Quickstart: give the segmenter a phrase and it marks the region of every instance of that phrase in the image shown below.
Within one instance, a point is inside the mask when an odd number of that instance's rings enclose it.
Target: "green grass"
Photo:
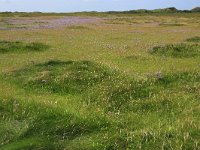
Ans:
[[[41,43],[36,42],[30,43],[25,43],[18,41],[0,41],[0,53],[6,53],[21,52],[37,51],[41,51],[46,50],[50,48],[49,46]]]
[[[199,101],[200,97],[200,53],[199,44],[195,41],[187,42],[188,37],[200,37],[199,22],[200,15],[193,13],[159,14],[161,13],[143,14],[117,13],[86,13],[74,13],[74,15],[105,16],[103,21],[90,24],[77,25],[55,28],[26,30],[19,30],[11,26],[12,30],[0,30],[0,37],[1,41],[0,48],[4,50],[0,56],[0,150],[29,150],[41,149],[60,150],[64,149],[75,150],[127,150],[142,149],[146,150],[175,149],[199,150],[200,144],[200,117],[199,113],[200,105]],[[35,19],[59,19],[61,14],[49,14],[35,13],[31,14],[21,13],[7,13],[13,19],[18,19],[11,16],[15,15],[26,16],[27,18],[41,16]],[[187,24],[184,26],[159,26],[162,22],[181,24]],[[34,41],[45,44],[38,44]]]
[[[46,93],[46,92],[59,94],[64,95],[79,95],[84,94],[82,99],[86,101],[86,103],[94,103],[99,105],[107,111],[123,111],[127,110],[131,101],[142,101],[150,99],[154,96],[159,94],[160,90],[174,90],[174,86],[179,89],[181,84],[188,84],[191,82],[200,82],[200,74],[193,72],[195,73],[184,72],[176,74],[164,74],[158,73],[154,75],[150,76],[144,80],[137,80],[121,73],[101,65],[92,62],[86,61],[82,61],[78,62],[74,61],[63,62],[59,61],[50,61],[43,64],[38,64],[28,68],[14,72],[10,75],[4,75],[8,78],[15,81],[18,85],[24,88],[29,91],[34,91],[38,93]]]
[[[200,37],[196,36],[195,37],[189,38],[185,41],[198,43],[200,42]]]
[[[2,149],[6,149],[10,148],[15,149],[35,149],[39,148],[46,149],[62,148],[62,146],[55,143],[61,140],[72,140],[77,137],[82,136],[96,132],[110,125],[105,121],[100,119],[89,117],[91,118],[83,119],[66,112],[64,113],[59,110],[54,110],[53,112],[51,107],[38,107],[38,105],[30,104],[25,104],[18,100],[11,99],[9,100],[1,100],[1,107],[0,111],[3,118],[1,121],[1,127],[5,129],[1,131],[1,136],[0,140],[1,144],[5,144],[5,148],[3,145]],[[12,144],[6,144],[10,142]]]
[[[198,45],[182,44],[183,43],[179,44],[174,44],[162,46],[157,46],[155,47],[151,50],[150,51],[151,54],[156,55],[167,57],[183,58],[198,57],[200,54],[200,46]]]
[[[191,73],[185,72],[173,74],[157,74],[149,76],[148,79],[137,81],[130,77],[121,73],[98,64],[86,61],[79,62],[73,61],[64,62],[58,61],[50,61],[43,64],[37,64],[29,68],[13,72],[4,78],[11,81],[25,89],[29,93],[40,93],[47,94],[46,92],[57,94],[61,94],[61,96],[73,95],[80,96],[78,101],[86,102],[88,106],[92,106],[101,110],[106,114],[121,114],[120,118],[129,113],[148,114],[153,114],[157,112],[164,115],[171,115],[167,113],[173,112],[176,117],[181,117],[183,107],[180,103],[183,99],[172,100],[171,93],[181,90],[184,94],[189,93],[198,96],[198,91],[191,91],[193,85],[200,83],[200,74],[195,72]],[[14,146],[19,149],[34,148],[32,149],[40,148],[47,149],[51,145],[50,149],[62,149],[64,145],[57,145],[58,141],[72,141],[77,138],[99,133],[107,135],[129,126],[120,122],[112,121],[103,117],[88,117],[84,119],[80,118],[69,112],[64,113],[60,110],[49,107],[42,107],[33,103],[29,104],[25,103],[25,105],[21,102],[15,99],[1,101],[1,106],[0,110],[3,117],[4,128],[9,128],[13,129],[13,122],[18,125],[16,130],[0,131],[5,134],[9,140],[13,139],[17,142],[6,145],[5,148]],[[191,148],[195,146],[195,141],[198,140],[198,128],[193,128],[189,133],[190,138],[185,142],[181,140],[182,135],[181,130],[171,128],[168,132],[164,131],[158,134],[156,130],[150,131],[144,131],[144,133],[137,133],[129,142],[129,137],[131,133],[118,133],[114,135],[109,135],[108,139],[100,139],[102,143],[99,148],[112,149],[120,149],[124,147],[138,148],[138,142],[143,143],[143,147],[149,148],[149,144],[156,147],[158,141],[160,144],[166,140],[172,141],[180,136],[178,140],[187,148]],[[163,97],[163,93],[170,94],[170,97]],[[165,143],[166,148],[170,147],[170,143]],[[33,140],[31,146],[28,139]],[[0,142],[7,142],[4,138]],[[174,143],[173,147],[178,146]],[[138,123],[135,127],[140,126]],[[175,96],[173,99],[179,98]],[[186,143],[190,141],[190,145]],[[165,119],[160,116],[160,119]]]
[[[109,77],[110,73],[109,74],[109,70],[107,70],[94,63],[87,61],[83,61],[79,62],[71,61],[64,62],[58,61],[50,61],[48,62],[43,64],[39,64],[27,69],[21,70],[15,73],[14,76],[16,76],[18,82],[23,84],[24,87],[36,89],[38,88],[38,91],[44,90],[53,93],[59,93],[63,94],[74,93],[78,93],[82,92],[96,84],[103,81],[104,80]]]

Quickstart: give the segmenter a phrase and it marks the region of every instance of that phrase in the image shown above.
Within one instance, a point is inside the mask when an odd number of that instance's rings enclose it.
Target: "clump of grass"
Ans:
[[[45,91],[53,93],[68,94],[76,94],[84,91],[105,79],[106,78],[108,78],[110,74],[109,70],[106,69],[100,65],[87,61],[79,61],[81,62],[71,61],[64,62],[58,61],[50,61],[48,62],[43,64],[39,64],[27,69],[19,71],[16,73],[16,77],[20,80],[19,81],[23,83],[26,88],[38,89],[38,91]]]
[[[200,42],[200,37],[198,36],[194,36],[196,37],[189,38],[185,41],[190,42],[196,42],[196,43]]]
[[[137,81],[127,76],[119,75],[118,77],[114,76],[97,86],[88,93],[91,93],[88,98],[87,96],[87,100],[89,100],[89,102],[95,103],[102,106],[103,107],[105,111],[124,111],[128,109],[127,105],[132,101],[139,101],[148,100],[152,95],[157,93],[157,87],[154,86],[156,85],[149,86],[152,84],[150,80],[148,81]]]
[[[159,84],[166,85],[167,85],[175,83],[177,83],[177,82],[182,84],[192,82],[192,83],[196,82],[200,82],[200,75],[197,71],[197,73],[193,72],[180,72],[182,73],[171,74],[167,74],[162,76],[155,81]]]
[[[50,48],[49,46],[42,43],[34,42],[33,43],[27,44],[25,48],[29,51],[41,51],[46,50]]]
[[[51,47],[42,43],[35,42],[31,43],[26,43],[18,41],[0,41],[0,53],[4,53],[19,52],[37,51],[41,51],[46,50],[50,48]]]
[[[108,110],[114,111],[120,109],[127,103],[131,100],[135,99],[135,100],[147,98],[151,96],[151,93],[156,91],[154,86],[153,88],[150,87],[151,81],[137,81],[121,73],[111,69],[95,63],[88,61],[69,61],[65,62],[59,61],[50,61],[43,64],[39,64],[29,68],[15,72],[13,76],[17,80],[19,85],[21,85],[27,89],[31,91],[33,90],[37,92],[45,92],[56,93],[64,95],[69,94],[73,95],[78,94],[84,94],[83,99],[90,103],[90,102],[95,103],[104,107]]]
[[[199,45],[195,45],[180,43],[182,44],[173,44],[162,46],[157,46],[150,50],[150,53],[154,55],[162,56],[167,57],[184,58],[186,58],[195,57],[200,55],[200,47]]]
[[[161,23],[158,25],[163,26],[167,26],[165,27],[170,26],[184,26],[186,24],[174,23]]]
[[[89,28],[85,26],[79,26],[75,25],[77,26],[73,25],[73,26],[66,27],[69,29],[80,30],[88,30]]]
[[[124,60],[144,60],[142,61],[147,60],[147,57],[140,56],[138,55],[139,56],[135,55],[132,55],[124,57]]]

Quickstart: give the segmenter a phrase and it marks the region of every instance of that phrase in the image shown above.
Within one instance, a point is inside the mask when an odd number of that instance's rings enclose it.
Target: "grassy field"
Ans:
[[[69,150],[133,150],[137,149],[148,150],[200,150],[200,13],[173,13],[171,14],[107,14],[99,15],[96,22],[57,26],[53,28],[38,27],[38,23],[42,26],[44,20],[51,20],[62,17],[61,15],[37,16],[31,17],[31,15],[22,18],[20,17],[1,15],[0,20],[0,144],[0,150],[64,149]],[[25,24],[14,21],[21,19],[27,20],[34,19],[41,22]],[[38,28],[33,28],[36,23]]]

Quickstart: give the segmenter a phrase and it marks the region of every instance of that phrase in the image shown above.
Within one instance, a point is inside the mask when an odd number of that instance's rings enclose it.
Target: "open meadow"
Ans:
[[[133,150],[200,150],[200,13],[167,13],[113,14],[80,14],[41,14],[37,15],[31,14],[17,14],[13,15],[5,14],[0,14],[0,150],[55,150]]]

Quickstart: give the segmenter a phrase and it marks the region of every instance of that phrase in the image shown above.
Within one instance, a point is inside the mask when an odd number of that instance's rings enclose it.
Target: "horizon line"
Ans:
[[[200,9],[200,6],[193,7],[192,9],[177,9],[177,8],[173,6],[171,7],[164,7],[153,9],[145,9],[143,8],[137,9],[121,10],[115,10],[101,11],[93,10],[89,11],[85,10],[86,11],[82,10],[84,11],[67,11],[69,12],[65,11],[60,12],[56,11],[51,11],[53,12],[47,11],[36,11],[38,10],[34,11],[0,11],[0,13],[75,13],[90,12],[95,12],[99,13],[110,12],[122,12],[135,11],[144,10],[151,11],[155,10],[164,9],[174,8],[178,10],[179,11],[190,11],[194,9],[194,8],[198,8],[199,7]]]

